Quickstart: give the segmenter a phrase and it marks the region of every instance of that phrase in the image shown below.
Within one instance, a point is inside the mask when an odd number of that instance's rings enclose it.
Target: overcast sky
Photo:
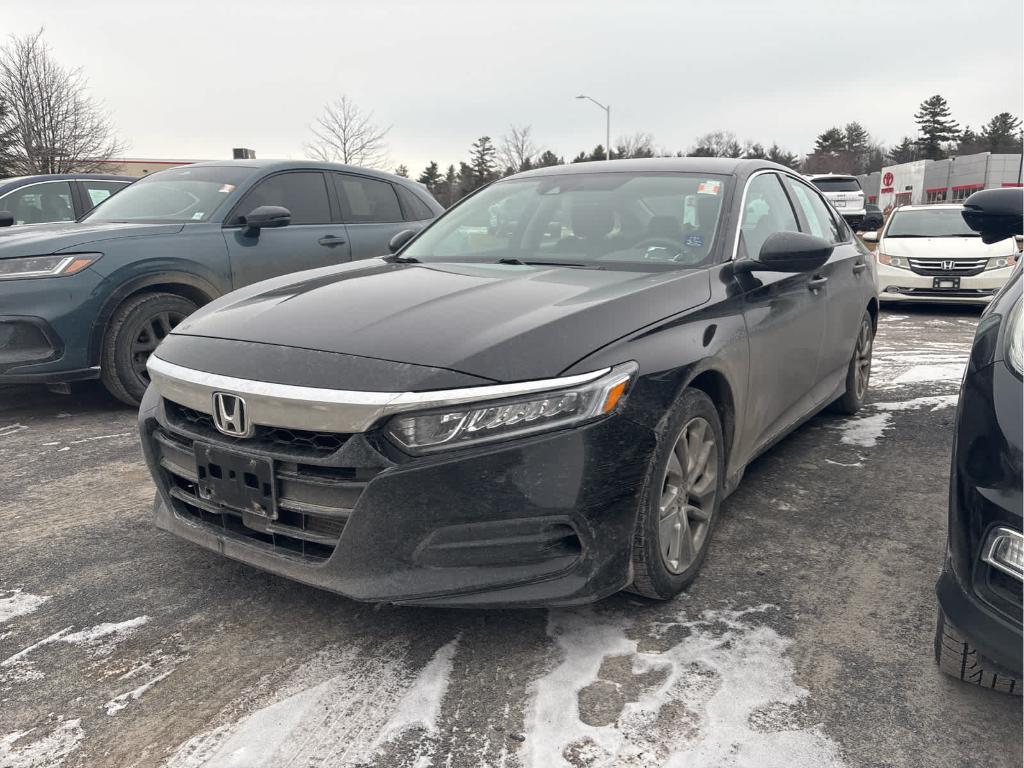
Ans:
[[[301,157],[311,122],[326,102],[344,92],[391,129],[389,137],[391,164],[406,163],[416,176],[428,160],[457,164],[477,136],[488,134],[498,140],[511,123],[531,124],[538,144],[568,158],[604,141],[604,114],[594,105],[572,98],[580,92],[612,105],[612,136],[649,131],[660,148],[687,149],[697,135],[717,129],[805,154],[826,127],[857,119],[887,145],[914,131],[913,114],[921,100],[937,92],[947,97],[957,121],[976,128],[998,111],[1022,112],[1024,15],[1022,0],[754,1],[674,0],[670,2],[523,0],[321,1],[195,0],[26,0],[4,4],[2,29],[20,34],[43,27],[54,56],[64,64],[84,67],[94,95],[106,104],[133,157],[205,159],[228,157],[233,146],[253,147],[259,157]]]

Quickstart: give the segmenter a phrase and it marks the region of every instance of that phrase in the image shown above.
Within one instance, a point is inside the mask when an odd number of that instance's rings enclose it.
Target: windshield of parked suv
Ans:
[[[236,186],[254,172],[254,168],[217,166],[192,167],[182,166],[145,177],[104,201],[84,218],[93,221],[145,221],[172,222],[205,221],[217,211]]]
[[[891,215],[889,227],[885,234],[886,237],[980,237],[980,234],[970,229],[964,221],[959,208],[931,209],[929,210],[896,210]]]
[[[459,204],[402,252],[401,257],[427,262],[470,262],[546,264],[615,269],[693,268],[708,262],[714,243],[728,177],[705,174],[602,172],[543,176],[498,182]]]
[[[859,182],[854,178],[842,177],[836,178],[824,178],[812,180],[812,183],[823,192],[860,192],[861,188]]]

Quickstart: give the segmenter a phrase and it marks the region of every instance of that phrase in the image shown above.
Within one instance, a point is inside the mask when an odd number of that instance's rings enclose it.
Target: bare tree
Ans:
[[[509,133],[502,137],[502,142],[498,149],[498,164],[503,171],[515,173],[532,168],[540,152],[532,140],[532,126],[528,125],[519,126],[511,125]]]
[[[705,134],[697,138],[695,146],[689,150],[688,156],[713,157],[723,157],[740,158],[743,153],[743,148],[737,140],[734,133],[720,130]]]
[[[346,94],[326,106],[311,128],[314,138],[305,144],[307,157],[329,162],[337,162],[371,168],[384,169],[388,167],[388,149],[385,139],[391,127],[382,128],[374,122],[372,112],[363,112]]]
[[[85,172],[97,170],[101,162],[123,152],[126,146],[117,138],[107,113],[89,97],[87,82],[81,68],[67,69],[53,59],[40,31],[21,37],[11,35],[7,45],[0,49],[0,99],[7,107],[0,119],[0,135],[10,136],[11,143],[4,151],[0,164],[17,174]]]
[[[656,156],[654,138],[652,134],[645,132],[637,132],[629,136],[621,136],[617,139],[614,154],[615,159],[648,158]]]

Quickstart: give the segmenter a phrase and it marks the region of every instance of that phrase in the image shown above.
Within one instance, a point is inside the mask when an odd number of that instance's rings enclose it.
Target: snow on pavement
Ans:
[[[0,765],[4,768],[58,768],[78,747],[83,737],[83,733],[79,719],[57,721],[57,725],[49,732],[41,735],[36,728],[25,731],[16,731],[0,738]]]
[[[26,593],[19,589],[6,592],[6,596],[0,598],[0,624],[19,616],[26,615],[33,612],[51,598],[47,596],[43,596]]]

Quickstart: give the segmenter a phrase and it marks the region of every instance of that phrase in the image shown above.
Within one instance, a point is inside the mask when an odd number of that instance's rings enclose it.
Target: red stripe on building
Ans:
[[[947,191],[948,187],[937,187],[935,188],[926,188],[924,193],[932,193],[943,192]]]
[[[894,187],[888,187],[880,189],[880,193],[890,193],[894,191]]]
[[[1019,188],[1024,187],[1024,184],[1020,183],[1003,183],[1000,187],[1007,188]]]
[[[953,186],[952,189],[954,191],[966,189],[980,189],[984,188],[984,184],[969,184],[965,185]]]

